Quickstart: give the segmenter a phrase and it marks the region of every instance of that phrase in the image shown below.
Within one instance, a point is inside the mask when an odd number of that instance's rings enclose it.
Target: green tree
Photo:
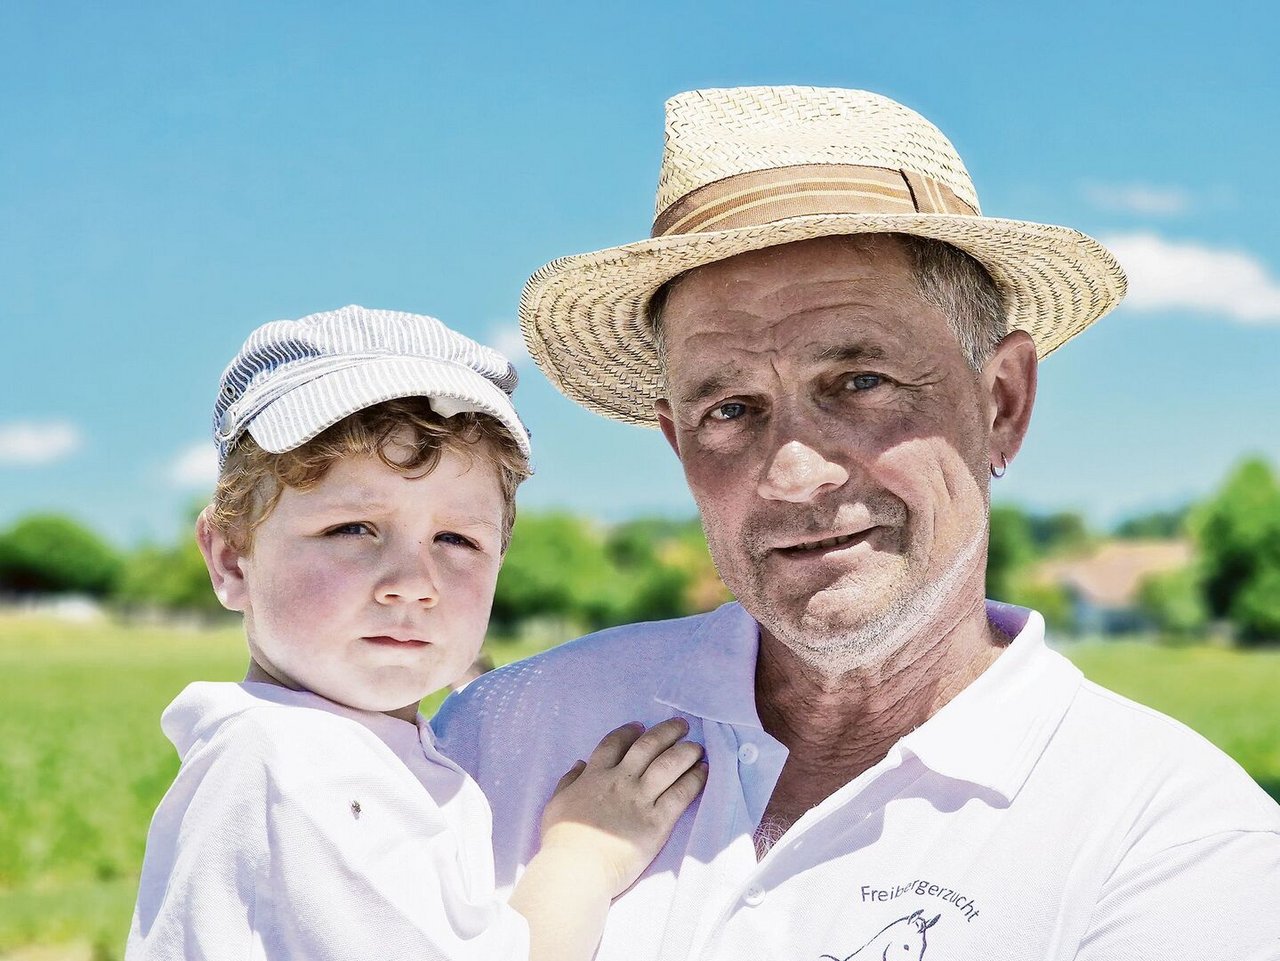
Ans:
[[[115,550],[88,528],[63,515],[39,514],[21,519],[0,537],[0,589],[21,593],[81,593],[102,597],[111,591],[120,573],[121,559]]]
[[[606,549],[612,561],[624,570],[640,568],[659,563],[658,556],[662,546],[686,535],[691,525],[700,533],[700,527],[697,521],[677,520],[666,518],[639,518],[618,524],[611,528],[606,535]]]
[[[1231,619],[1240,640],[1246,643],[1280,639],[1280,590],[1273,589],[1280,584],[1280,485],[1267,461],[1254,457],[1240,464],[1228,477],[1218,492],[1193,512],[1190,523],[1201,560],[1206,603],[1212,616]]]
[[[1280,641],[1280,564],[1272,563],[1260,568],[1239,592],[1232,607],[1232,618],[1236,625],[1241,639],[1247,643],[1267,641],[1273,642]]]
[[[494,624],[509,628],[530,617],[556,617],[571,620],[588,629],[622,622],[631,586],[608,555],[603,534],[581,518],[565,513],[525,513],[519,516],[498,582],[493,609]]]
[[[990,533],[987,564],[987,595],[995,599],[1012,602],[1017,577],[1022,569],[1035,558],[1035,551],[1030,518],[1021,508],[1009,505],[993,505],[990,511]]]
[[[224,610],[213,591],[203,559],[193,538],[186,538],[175,546],[166,548],[150,545],[139,548],[127,558],[114,598],[126,607],[154,608],[174,612],[181,611],[205,614],[217,614]]]
[[[1208,612],[1199,570],[1194,566],[1180,569],[1150,575],[1140,584],[1138,602],[1140,608],[1162,633],[1174,637],[1200,637],[1208,621]]]
[[[690,612],[687,596],[690,579],[687,572],[676,566],[656,563],[644,570],[642,576],[632,584],[634,588],[627,600],[620,622],[630,622],[665,619],[683,616]]]
[[[1078,630],[1075,608],[1070,596],[1064,587],[1058,584],[1032,581],[1024,576],[1015,576],[1008,596],[1004,599],[1011,603],[1036,610],[1044,617],[1047,628],[1056,633],[1074,633]]]
[[[1029,531],[1032,542],[1038,554],[1065,553],[1080,550],[1088,545],[1091,539],[1085,520],[1078,512],[1064,511],[1046,515],[1032,515],[1028,517]]]
[[[1153,512],[1128,518],[1115,528],[1114,534],[1117,538],[1129,540],[1140,539],[1174,539],[1185,535],[1187,520],[1191,509],[1190,505],[1173,510]]]
[[[710,554],[700,520],[695,518],[685,522],[674,538],[664,545],[661,556],[662,562],[683,572],[685,580],[683,596],[684,607],[680,614],[684,615],[709,611],[733,598],[720,576]]]
[[[676,617],[691,613],[688,596],[692,573],[678,561],[679,553],[671,551],[672,545],[688,537],[691,522],[700,539],[701,531],[696,521],[674,520],[663,518],[642,518],[615,525],[607,534],[605,544],[608,555],[628,585],[627,595],[619,612],[620,622],[644,621]]]

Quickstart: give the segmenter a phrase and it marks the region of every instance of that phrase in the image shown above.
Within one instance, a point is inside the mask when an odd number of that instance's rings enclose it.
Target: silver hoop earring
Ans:
[[[1007,473],[1008,463],[1005,454],[1000,452],[1001,466],[998,471],[993,465],[989,465],[991,476],[996,479],[1002,478]]]

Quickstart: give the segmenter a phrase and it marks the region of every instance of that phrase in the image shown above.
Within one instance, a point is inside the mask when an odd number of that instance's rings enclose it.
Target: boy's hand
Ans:
[[[606,735],[586,762],[579,761],[560,781],[545,810],[542,823],[542,853],[573,858],[581,871],[598,870],[611,899],[629,887],[659,852],[678,819],[706,785],[707,769],[700,744],[680,740],[688,733],[688,724],[682,718],[671,718],[646,731],[639,722],[622,726]]]

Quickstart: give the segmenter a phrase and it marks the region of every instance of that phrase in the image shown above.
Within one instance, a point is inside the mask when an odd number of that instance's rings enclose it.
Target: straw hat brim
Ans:
[[[654,402],[663,392],[657,356],[645,315],[648,300],[662,284],[691,269],[746,252],[819,237],[849,234],[899,232],[948,242],[971,255],[986,267],[1006,298],[1010,329],[1026,330],[1035,341],[1039,357],[1045,357],[1112,309],[1126,293],[1125,274],[1111,253],[1097,241],[1071,228],[989,217],[928,214],[812,214],[736,229],[660,237],[552,261],[529,278],[521,297],[519,322],[531,355],[558,390],[589,409],[615,420],[656,428]]]

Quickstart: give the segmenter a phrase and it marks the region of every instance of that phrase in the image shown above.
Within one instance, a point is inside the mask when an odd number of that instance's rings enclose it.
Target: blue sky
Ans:
[[[1130,302],[1045,363],[1032,436],[996,495],[1041,509],[1080,508],[1098,523],[1200,496],[1248,451],[1280,460],[1280,201],[1274,167],[1280,152],[1280,73],[1273,47],[1280,25],[1274,4],[1226,2],[1207,7],[1180,3],[620,4],[233,3],[5,4],[0,16],[0,313],[6,362],[0,390],[0,526],[37,509],[69,512],[121,543],[174,537],[190,502],[208,490],[207,415],[220,371],[254,325],[353,303],[431,313],[482,340],[510,348],[521,281],[547,259],[644,237],[652,214],[665,97],[691,87],[784,82],[860,87],[891,95],[925,114],[952,137],[975,180],[985,213],[1075,226],[1111,243],[1132,274]],[[517,401],[535,436],[539,473],[521,493],[525,507],[567,506],[611,520],[643,513],[692,514],[678,466],[657,434],[606,422],[564,401],[525,360]]]

